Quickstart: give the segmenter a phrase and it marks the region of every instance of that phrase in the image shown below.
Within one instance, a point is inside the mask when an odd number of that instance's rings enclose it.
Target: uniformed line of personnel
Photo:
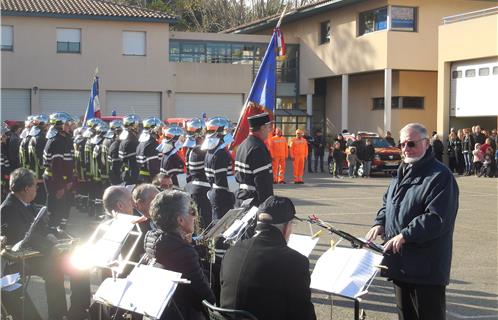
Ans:
[[[19,165],[33,171],[38,180],[39,190],[35,203],[47,204],[50,215],[50,226],[57,227],[67,220],[73,198],[77,207],[92,216],[96,214],[95,207],[108,185],[131,185],[150,182],[157,174],[162,173],[170,177],[174,185],[179,186],[178,176],[186,173],[186,182],[190,182],[189,191],[201,214],[201,226],[205,227],[215,220],[222,218],[227,211],[241,204],[244,200],[252,198],[254,205],[258,205],[273,193],[271,156],[264,143],[272,127],[268,113],[257,115],[249,119],[251,130],[249,137],[238,147],[235,162],[228,148],[233,139],[231,122],[227,118],[215,117],[205,121],[195,118],[186,124],[185,130],[178,126],[167,127],[159,118],[151,117],[142,120],[136,115],[127,115],[121,120],[113,120],[109,124],[98,118],[89,119],[79,128],[76,119],[64,111],[49,115],[37,115],[28,117],[21,135],[18,149]],[[17,168],[10,164],[6,150],[8,125],[2,124],[2,183],[8,180],[8,173]],[[235,194],[230,189],[232,179],[240,185]]]

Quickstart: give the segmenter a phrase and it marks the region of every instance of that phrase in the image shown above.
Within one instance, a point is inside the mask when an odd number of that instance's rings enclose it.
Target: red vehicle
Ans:
[[[167,118],[169,119],[165,119],[164,122],[167,126],[175,126],[175,125],[183,128],[187,128],[186,127],[187,122],[191,120],[193,118]]]

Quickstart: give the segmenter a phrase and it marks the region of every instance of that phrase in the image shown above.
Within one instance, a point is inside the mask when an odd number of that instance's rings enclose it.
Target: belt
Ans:
[[[44,171],[44,174],[49,177],[52,177],[53,176],[52,172],[47,169]],[[63,179],[66,180],[69,178],[67,176],[63,176]]]
[[[239,187],[241,189],[249,190],[252,191],[256,191],[256,188],[253,186],[245,184],[240,184]]]
[[[220,189],[224,190],[229,191],[229,188],[217,185],[218,184],[213,184],[212,187],[214,189]]]
[[[192,183],[193,185],[197,185],[206,187],[210,188],[211,186],[208,182],[198,181],[193,181]]]
[[[139,173],[141,175],[146,176],[150,176],[150,172],[144,170],[140,170]]]

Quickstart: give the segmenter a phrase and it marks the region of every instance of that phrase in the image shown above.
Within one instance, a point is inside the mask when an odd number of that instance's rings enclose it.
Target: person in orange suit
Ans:
[[[276,128],[275,134],[269,141],[269,148],[272,159],[273,175],[273,182],[276,183],[285,184],[284,178],[286,165],[286,160],[288,156],[288,148],[287,139],[282,136],[282,132],[280,128]]]
[[[304,164],[306,159],[308,155],[308,148],[307,139],[303,138],[304,132],[300,129],[296,129],[296,137],[291,140],[290,149],[290,155],[293,162],[294,172],[294,184],[303,184]]]

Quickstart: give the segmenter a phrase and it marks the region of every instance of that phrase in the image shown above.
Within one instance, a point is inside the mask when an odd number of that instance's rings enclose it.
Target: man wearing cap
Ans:
[[[236,206],[240,206],[243,201],[247,199],[253,198],[253,205],[257,206],[267,199],[269,196],[273,195],[273,186],[272,163],[270,154],[264,142],[267,138],[272,129],[270,117],[268,113],[261,113],[248,118],[250,129],[249,135],[241,144],[236,152],[235,165],[235,176],[237,181],[240,185],[236,195]]]
[[[295,207],[289,198],[275,196],[270,196],[259,206],[258,215],[258,222],[255,236],[250,239],[243,240],[227,251],[222,261],[220,279],[221,288],[220,303],[221,307],[248,311],[260,320],[272,319],[299,320],[317,319],[311,299],[309,263],[307,258],[286,245],[292,230],[292,221],[295,216]]]

